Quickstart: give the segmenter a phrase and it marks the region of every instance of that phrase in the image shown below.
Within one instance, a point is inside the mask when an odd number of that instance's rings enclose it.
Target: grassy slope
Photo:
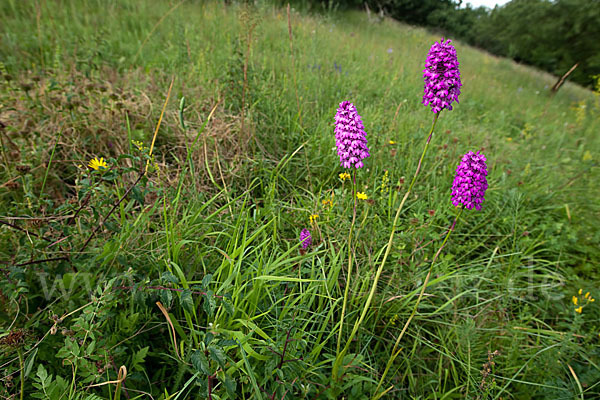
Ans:
[[[599,394],[598,307],[593,303],[576,315],[570,299],[579,287],[597,294],[598,195],[599,101],[592,93],[567,83],[553,99],[547,95],[554,78],[456,43],[464,83],[459,106],[441,115],[423,173],[405,210],[374,304],[347,359],[351,365],[341,387],[329,387],[347,260],[347,237],[352,211],[348,183],[340,183],[331,125],[337,104],[346,99],[355,103],[367,129],[372,156],[357,177],[359,186],[375,203],[359,203],[355,253],[359,279],[353,278],[346,334],[360,311],[388,236],[394,211],[418,160],[433,114],[421,104],[423,62],[430,45],[438,38],[424,31],[388,21],[372,25],[358,12],[317,18],[292,12],[294,59],[292,63],[285,10],[271,8],[245,9],[186,2],[168,14],[173,2],[87,1],[61,3],[2,3],[0,58],[13,79],[1,89],[0,120],[7,125],[0,174],[4,183],[19,175],[15,165],[29,164],[33,169],[0,195],[2,215],[39,217],[71,212],[77,207],[60,209],[82,186],[83,172],[75,166],[96,155],[116,157],[129,150],[129,137],[149,143],[172,75],[176,77],[171,101],[157,139],[156,157],[161,173],[152,172],[145,211],[131,199],[111,219],[117,232],[103,231],[73,263],[90,287],[104,288],[110,279],[175,290],[144,290],[127,298],[106,288],[99,303],[73,315],[64,325],[80,343],[92,341],[80,328],[89,314],[96,345],[85,357],[94,361],[114,358],[104,373],[85,381],[89,367],[83,360],[75,380],[78,385],[115,379],[120,364],[129,367],[128,388],[160,394],[185,389],[194,368],[177,361],[164,317],[154,305],[156,299],[170,305],[184,359],[190,365],[210,322],[218,336],[243,341],[243,350],[219,343],[231,359],[227,372],[246,396],[289,390],[293,397],[372,393],[394,340],[409,314],[431,258],[454,214],[449,197],[454,168],[465,151],[483,149],[488,158],[490,186],[482,212],[466,212],[436,268],[426,297],[402,344],[404,349],[386,380],[395,397],[476,397],[481,394],[481,366],[490,351],[498,350],[490,398],[571,398],[583,389],[589,398]],[[9,268],[3,287],[2,330],[21,326],[38,339],[52,326],[46,312],[62,315],[89,302],[87,287],[75,285],[70,293],[43,297],[39,273],[47,273],[49,285],[61,274],[68,289],[72,263],[45,263]],[[17,263],[61,254],[6,226],[1,231],[2,259]],[[57,240],[67,230],[63,251],[78,250],[97,221],[95,214],[84,212],[75,227],[61,223],[19,225]],[[54,361],[54,352],[71,339],[50,335],[38,347],[37,362],[71,383],[71,370]],[[176,290],[193,289],[231,295],[235,313],[203,308],[204,296]],[[127,176],[116,187],[105,183],[91,201],[104,214],[132,180]],[[182,174],[187,147],[219,98],[221,102],[191,158],[194,172]],[[320,215],[312,230],[316,245],[307,255],[298,255],[297,236],[313,212]],[[294,339],[286,356],[303,360],[278,365],[279,357],[266,347],[283,349],[288,331]],[[185,95],[187,132],[179,126],[178,100]],[[253,25],[245,94],[243,66]],[[148,345],[146,364],[135,364],[134,354]],[[44,179],[57,131],[63,133]],[[174,191],[180,178],[186,183],[177,204]],[[387,169],[391,191],[378,190]],[[214,274],[210,285],[199,284],[206,273]],[[25,384],[31,392],[37,365]],[[6,351],[2,363],[14,360],[15,352]],[[321,204],[334,193],[333,209]],[[18,361],[11,361],[8,372],[18,371]],[[96,389],[99,395],[108,396],[107,386]],[[37,198],[43,184],[46,197]],[[220,384],[217,394],[228,396]],[[242,96],[245,102],[242,131]]]

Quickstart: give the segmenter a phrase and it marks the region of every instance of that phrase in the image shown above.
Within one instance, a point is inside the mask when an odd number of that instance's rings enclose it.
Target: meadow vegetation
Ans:
[[[387,247],[396,212],[418,164],[434,115],[423,103],[423,66],[430,46],[440,37],[388,19],[376,23],[357,11],[312,15],[258,1],[253,5],[202,1],[86,0],[69,2],[8,0],[0,3],[0,139],[0,397],[4,399],[234,399],[337,398],[478,399],[563,399],[600,397],[600,310],[598,306],[599,224],[600,81],[596,93],[568,83],[553,97],[549,91],[556,78],[455,42],[462,78],[460,105],[441,113],[418,179],[400,214],[391,247]],[[382,376],[402,327],[410,316],[430,266],[458,212],[449,198],[456,167],[467,150],[486,153],[489,185],[481,211],[465,210],[436,262],[425,293],[387,374]],[[352,101],[365,124],[370,154],[356,174],[359,197],[353,219],[354,192],[336,153],[333,118],[341,101]],[[363,321],[352,336],[386,249],[390,251]],[[299,238],[302,229],[310,230],[312,243],[304,248]],[[348,349],[334,369],[341,345]],[[354,259],[348,286],[348,254]]]

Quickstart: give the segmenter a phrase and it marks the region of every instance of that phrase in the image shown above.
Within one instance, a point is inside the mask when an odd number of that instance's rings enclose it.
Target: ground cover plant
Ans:
[[[359,12],[310,15],[260,2],[256,4],[149,1],[9,2],[1,2],[0,177],[0,396],[4,398],[79,399],[290,398],[557,399],[600,397],[600,312],[598,308],[598,169],[600,94],[567,83],[554,97],[549,95],[553,77],[388,19],[375,23]],[[459,66],[438,66],[459,71],[462,86],[452,83],[448,94],[424,90],[424,70],[435,45],[455,49]],[[440,83],[430,70],[426,78]]]

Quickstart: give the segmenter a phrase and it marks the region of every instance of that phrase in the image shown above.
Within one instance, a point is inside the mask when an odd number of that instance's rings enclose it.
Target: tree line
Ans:
[[[577,65],[568,78],[584,86],[592,86],[595,75],[600,75],[600,0],[514,0],[492,9],[481,7],[474,8],[469,4],[464,5],[462,0],[299,0],[292,3],[301,3],[311,8],[329,9],[338,7],[345,8],[367,8],[374,13],[384,14],[398,20],[411,24],[424,26],[434,30],[445,36],[458,39],[497,55],[511,58],[517,61],[534,66],[558,76],[563,75]]]

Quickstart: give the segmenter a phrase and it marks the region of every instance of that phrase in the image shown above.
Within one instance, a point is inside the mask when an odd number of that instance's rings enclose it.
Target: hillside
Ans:
[[[460,103],[440,113],[427,153],[422,152],[435,115],[422,103],[424,59],[438,36],[388,19],[378,23],[357,12],[308,15],[259,2],[257,6],[190,1],[110,0],[23,2],[11,0],[0,3],[0,68],[4,81],[0,89],[0,273],[0,395],[4,398],[84,399],[283,398],[420,398],[527,399],[600,397],[600,311],[598,307],[599,221],[600,95],[567,82],[553,98],[549,94],[554,77],[455,42],[462,82]],[[334,133],[335,112],[344,100],[353,102],[364,123],[370,154],[356,174],[357,190],[368,198],[355,201],[351,180],[343,179]],[[467,151],[481,151],[487,157],[488,185],[482,210],[459,210],[450,203],[455,168]],[[312,233],[312,245],[303,250],[299,236],[304,227]],[[414,188],[408,188],[423,153],[423,164]],[[430,267],[433,275],[420,295]]]

